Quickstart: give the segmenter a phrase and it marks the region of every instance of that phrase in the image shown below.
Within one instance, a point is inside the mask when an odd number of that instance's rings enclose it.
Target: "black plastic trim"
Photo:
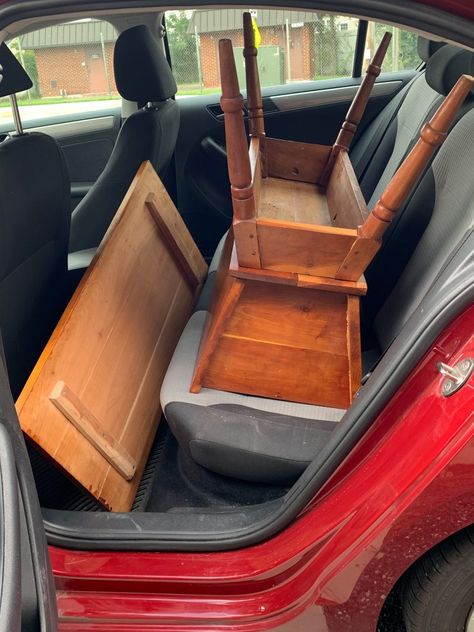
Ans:
[[[368,21],[364,20],[359,20],[356,43],[355,56],[354,54],[352,77],[355,78],[360,78],[362,75],[362,71],[364,56],[365,47],[368,29]]]
[[[15,460],[11,442],[7,430],[4,425],[0,424],[0,564],[1,587],[0,598],[0,629],[15,632],[21,630],[21,582],[20,571],[21,567],[20,522],[19,503]]]
[[[469,47],[473,46],[472,21],[431,6],[419,3],[414,0],[406,0],[402,3],[395,3],[391,0],[324,0],[318,1],[300,0],[290,8],[324,11],[366,19],[376,19],[383,22],[413,28],[425,33],[431,33]],[[22,19],[77,12],[86,12],[90,15],[98,12],[103,13],[105,6],[103,0],[17,0],[5,3],[0,10],[0,29],[3,29],[13,22]],[[106,8],[111,11],[136,7],[138,12],[152,9],[169,8],[169,3],[165,0],[108,0]],[[180,7],[198,7],[223,5],[228,7],[229,2],[212,2],[204,3],[200,0],[182,0]],[[288,7],[288,0],[262,0],[260,6]],[[249,7],[243,0],[235,0],[231,6]]]
[[[41,632],[56,632],[58,628],[56,594],[50,563],[40,508],[30,461],[28,456],[24,439],[17,417],[6,374],[2,342],[0,336],[0,425],[8,430],[14,453],[16,475],[23,512],[23,516],[26,521],[26,531],[28,535],[33,567],[34,580],[38,595],[37,602],[39,610],[38,614]]]
[[[98,119],[108,117],[121,117],[121,106],[119,101],[117,108],[109,108],[102,110],[83,112],[65,115],[59,115],[23,121],[23,127],[25,131],[34,128],[47,128],[48,126],[66,123],[83,122],[81,121],[92,119]],[[12,122],[8,121],[5,123],[0,124],[0,134],[12,132],[13,128]]]

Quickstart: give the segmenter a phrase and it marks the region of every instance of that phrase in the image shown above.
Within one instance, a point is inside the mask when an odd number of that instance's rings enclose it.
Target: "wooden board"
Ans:
[[[23,390],[16,405],[23,431],[62,468],[106,507],[114,511],[128,511],[132,504],[161,414],[159,400],[161,383],[175,347],[206,273],[207,267],[176,209],[150,163],[143,163],[139,170],[91,264],[70,302]]]
[[[318,182],[331,152],[331,146],[313,144],[269,138],[265,138],[265,146],[268,176],[288,179],[291,181],[298,181],[312,183],[314,184]]]
[[[341,408],[349,407],[354,392],[360,386],[361,372],[358,305],[358,297],[345,294],[246,280],[244,287],[234,285],[236,291],[228,309],[223,309],[217,327],[215,322],[210,326],[214,336],[209,334],[204,344],[208,351],[204,364],[199,358],[195,375],[194,392],[198,390],[196,380],[202,386],[254,395]],[[227,292],[227,304],[231,293]]]
[[[304,182],[294,182],[279,178],[267,177],[260,182],[259,203],[257,211],[257,219],[264,218],[306,224],[331,226],[331,222],[326,195],[318,186]]]
[[[318,226],[266,219],[259,219],[257,225],[258,243],[262,268],[278,271],[330,277],[334,277],[357,238],[357,231],[352,229],[345,229],[328,226]]]
[[[338,155],[335,161],[333,170],[327,188],[327,202],[332,223],[337,227],[346,228],[356,228],[364,223],[368,214],[368,210],[351,163],[348,154],[342,150]]]

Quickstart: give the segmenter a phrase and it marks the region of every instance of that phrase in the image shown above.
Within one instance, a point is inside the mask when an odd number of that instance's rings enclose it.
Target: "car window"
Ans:
[[[113,68],[113,50],[117,35],[113,26],[105,21],[87,19],[55,25],[36,30],[13,39],[6,43],[28,72],[33,82],[33,88],[17,95],[22,121],[42,121],[64,115],[72,115],[103,110],[117,104],[119,97],[115,84]],[[12,120],[8,97],[0,101],[0,124]]]
[[[412,32],[395,27],[375,22],[369,22],[368,27],[364,57],[364,64],[367,65],[386,31],[393,35],[382,66],[382,72],[393,72],[416,69],[422,61],[418,54],[417,45],[417,35]]]
[[[258,58],[261,86],[275,86],[295,82],[348,77],[352,75],[359,21],[355,18],[335,14],[285,10],[255,8],[251,10],[254,20],[259,51]],[[166,12],[166,24],[172,67],[178,86],[178,95],[189,95],[215,93],[220,91],[218,51],[218,41],[222,38],[230,38],[233,42],[240,87],[245,89],[244,66],[243,60],[242,9],[224,9],[188,10]],[[393,72],[418,68],[421,61],[417,52],[417,36],[413,32],[369,21],[364,56],[364,71],[386,30],[392,33],[392,40],[383,64],[382,72]]]
[[[351,76],[359,21],[355,18],[312,12],[256,8],[251,10],[254,20],[259,51],[258,58],[261,86],[275,86],[289,83]],[[233,42],[240,87],[245,88],[243,56],[242,9],[210,9],[190,11],[169,11],[166,15],[167,34],[173,71],[178,82],[178,95],[202,94],[219,92],[220,86],[218,55],[218,41],[222,38],[230,38]]]

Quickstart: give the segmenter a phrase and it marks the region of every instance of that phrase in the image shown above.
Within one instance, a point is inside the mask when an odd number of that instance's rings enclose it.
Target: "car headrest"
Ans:
[[[431,88],[440,94],[447,95],[462,74],[472,74],[474,71],[474,53],[450,45],[446,45],[441,48],[427,61],[425,77],[428,84]]]
[[[4,42],[0,46],[0,97],[8,96],[18,92],[27,90],[33,86],[31,79]]]
[[[146,25],[138,25],[125,31],[120,34],[115,44],[114,57],[114,71],[117,88],[122,97],[128,100],[142,103],[163,101],[175,95],[177,91],[176,83],[169,65],[162,48]]]
[[[426,62],[438,49],[445,45],[444,42],[433,41],[426,38],[422,36],[418,36],[417,45],[418,54],[421,59]]]

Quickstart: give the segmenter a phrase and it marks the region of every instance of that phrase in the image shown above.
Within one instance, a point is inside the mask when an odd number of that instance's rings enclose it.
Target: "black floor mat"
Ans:
[[[184,451],[180,449],[174,437],[167,427],[166,422],[162,422],[162,426],[166,428],[167,434],[155,474],[155,478],[146,510],[150,512],[165,512],[178,508],[229,508],[263,503],[285,495],[288,488],[278,486],[257,484],[241,481],[216,474],[198,465]]]
[[[248,483],[215,474],[198,465],[180,449],[165,420],[161,420],[133,505],[132,511],[163,512],[191,507],[202,508],[229,508],[263,503],[284,495],[288,489],[282,487]],[[45,508],[72,511],[106,511],[86,490],[77,485],[48,458],[31,445],[28,445],[29,452],[41,506]]]
[[[48,457],[38,451],[35,447],[28,443],[28,449],[40,501],[40,506],[46,508],[73,511],[106,511],[104,507],[84,489],[78,485],[57,467],[53,463]],[[144,511],[152,490],[154,479],[164,444],[168,431],[165,424],[160,424],[159,430],[155,438],[131,511]]]

